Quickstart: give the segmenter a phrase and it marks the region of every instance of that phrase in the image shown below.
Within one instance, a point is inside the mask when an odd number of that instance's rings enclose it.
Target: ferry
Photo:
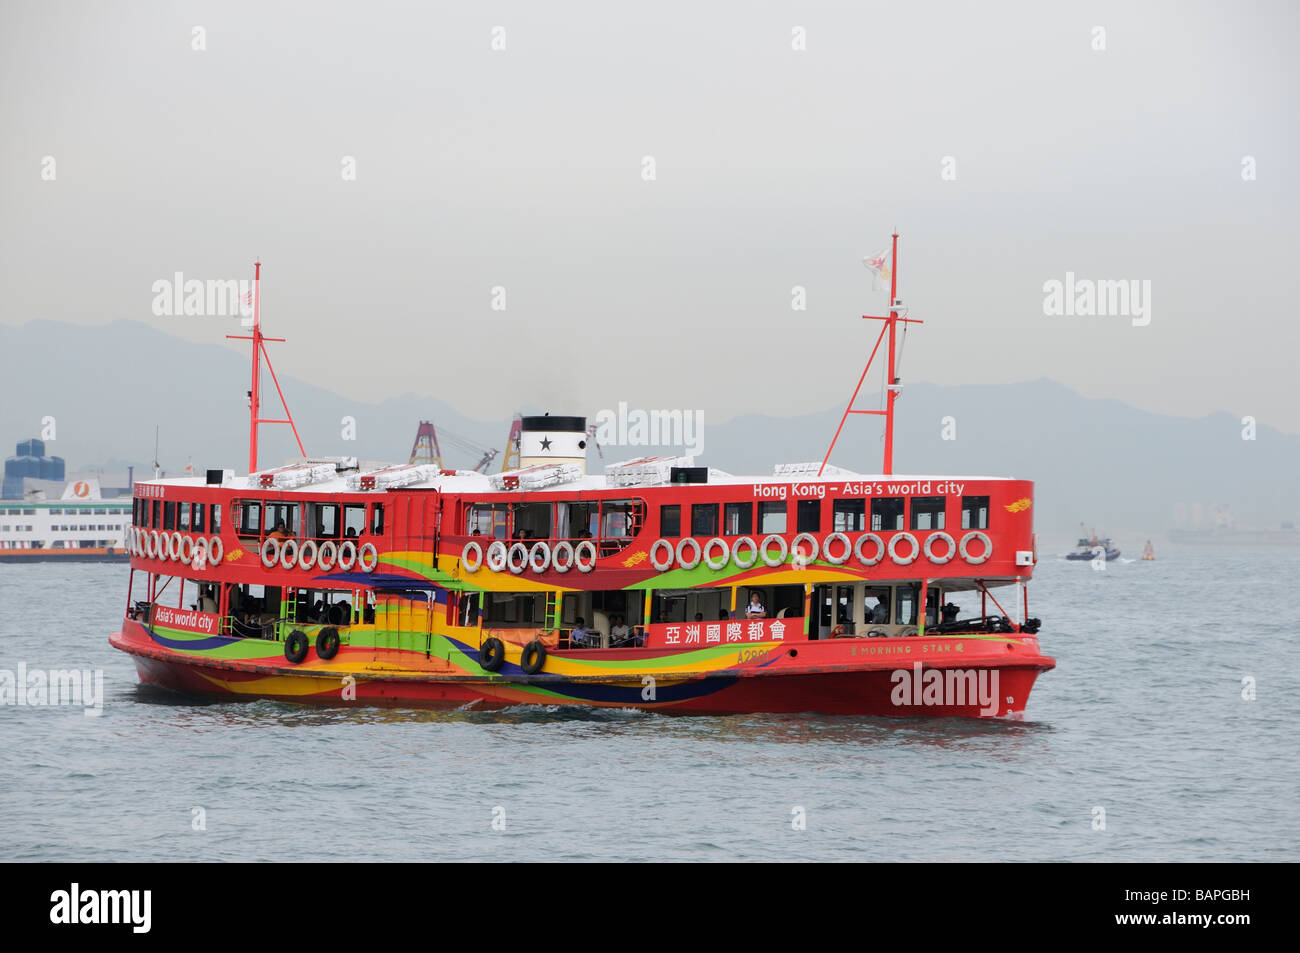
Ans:
[[[345,457],[311,458],[260,470],[256,460],[259,417],[260,291],[254,291],[249,473],[210,469],[204,478],[142,481],[135,485],[125,614],[110,644],[132,656],[142,682],[188,694],[334,704],[496,709],[520,705],[624,708],[697,715],[764,712],[891,716],[1022,717],[1036,678],[1056,664],[1039,649],[1039,620],[1029,616],[1027,585],[1035,564],[1032,481],[991,476],[895,475],[892,466],[897,331],[910,319],[896,296],[898,235],[894,235],[889,310],[878,338],[823,461],[776,465],[771,475],[735,476],[682,457],[639,457],[587,472],[588,427],[583,416],[523,416],[517,465],[496,475],[418,464],[370,465]],[[834,446],[851,415],[877,413],[885,417],[885,454],[880,474],[859,474],[829,464]],[[888,363],[886,410],[858,410],[853,406],[878,351]]]
[[[103,498],[97,477],[68,480],[60,499],[0,499],[0,565],[37,562],[124,562],[128,560],[127,535],[131,528],[132,501],[129,497]]]

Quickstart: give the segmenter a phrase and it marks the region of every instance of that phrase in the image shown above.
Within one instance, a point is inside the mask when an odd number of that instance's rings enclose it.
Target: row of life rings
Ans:
[[[663,572],[675,567],[687,570],[695,569],[702,561],[711,571],[723,570],[729,562],[741,570],[748,570],[760,560],[770,569],[786,565],[792,551],[796,564],[807,564],[817,560],[819,553],[830,565],[844,565],[852,556],[863,566],[875,566],[887,556],[895,565],[906,566],[913,562],[923,553],[932,564],[943,565],[959,554],[970,565],[980,565],[992,557],[993,545],[989,535],[980,531],[967,532],[958,544],[952,536],[942,531],[930,534],[922,545],[911,532],[896,533],[887,544],[874,532],[863,533],[854,543],[844,532],[830,533],[821,543],[809,532],[798,533],[788,545],[782,536],[770,533],[757,544],[750,536],[741,537],[731,544],[717,536],[702,545],[690,537],[684,537],[675,546],[667,539],[659,539],[650,547],[649,560],[657,571]],[[981,551],[975,555],[970,551],[973,541],[981,544]]]
[[[279,540],[269,536],[263,542],[260,552],[263,565],[268,568],[298,569],[329,571],[335,568],[348,572],[355,566],[365,573],[372,573],[378,564],[377,548],[367,541],[359,547],[350,539],[338,544],[328,540],[318,544],[310,539],[300,544],[294,539]],[[199,568],[222,563],[223,547],[220,537],[192,537],[182,533],[132,528],[128,542],[132,555],[154,559],[171,560]]]
[[[845,533],[836,531],[820,543],[811,533],[801,532],[788,544],[779,534],[769,534],[758,544],[748,535],[731,544],[717,536],[702,545],[692,537],[683,537],[675,546],[668,539],[658,538],[648,551],[651,565],[660,573],[676,567],[690,571],[703,562],[712,572],[724,569],[729,562],[742,571],[750,569],[760,560],[771,569],[787,563],[792,550],[798,563],[815,562],[819,554],[831,565],[842,565],[854,556],[863,567],[879,564],[886,555],[896,565],[907,566],[923,553],[932,564],[943,565],[958,555],[969,565],[980,565],[990,558],[994,550],[990,537],[982,531],[967,532],[959,543],[946,532],[931,533],[922,545],[911,532],[896,533],[886,545],[877,533],[865,533],[853,543]],[[552,569],[561,574],[576,566],[581,573],[593,571],[598,553],[592,540],[582,540],[576,546],[564,540],[552,547],[544,540],[532,544],[531,548],[520,541],[509,545],[499,539],[489,545],[486,554],[479,543],[471,540],[462,551],[461,562],[466,571],[473,574],[485,565],[490,571],[523,574],[527,569],[540,574]],[[970,551],[975,541],[982,547],[976,555]]]
[[[380,560],[374,543],[366,542],[359,547],[348,538],[338,545],[329,539],[319,544],[309,539],[301,543],[292,538],[282,540],[268,536],[263,542],[260,551],[261,563],[267,568],[279,567],[286,570],[298,569],[307,570],[316,569],[326,572],[336,569],[346,572],[355,567],[365,573],[372,573]]]
[[[499,573],[505,571],[518,575],[528,570],[540,574],[552,569],[561,575],[576,567],[580,573],[589,573],[595,568],[597,556],[596,544],[591,540],[581,540],[576,545],[564,540],[557,542],[553,547],[545,541],[538,541],[529,546],[522,542],[507,543],[497,539],[489,544],[486,553],[478,542],[472,540],[462,550],[461,563],[467,573],[475,573],[485,565],[490,571]]]
[[[128,540],[130,553],[135,556],[163,560],[170,560],[199,568],[220,564],[223,556],[223,547],[220,537],[214,536],[209,538],[188,536],[178,531],[171,532],[131,528]]]

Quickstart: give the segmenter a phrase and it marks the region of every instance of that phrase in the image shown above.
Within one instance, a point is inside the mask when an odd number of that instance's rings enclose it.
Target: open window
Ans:
[[[872,498],[871,505],[871,530],[876,531],[892,531],[904,529],[904,499],[900,497],[892,498]]]

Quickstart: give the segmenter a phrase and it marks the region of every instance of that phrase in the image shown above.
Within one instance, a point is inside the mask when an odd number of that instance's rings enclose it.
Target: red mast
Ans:
[[[291,426],[301,454],[307,456],[279,384],[265,346],[265,341],[282,342],[286,339],[268,338],[262,335],[260,328],[260,260],[255,265],[255,275],[253,301],[252,336],[227,335],[227,339],[248,340],[253,341],[252,356],[251,389],[249,393],[250,427],[249,474],[257,472],[258,442],[258,428],[261,423],[286,423]],[[260,418],[260,365],[262,356],[265,358],[283,408],[286,415],[285,419]]]
[[[848,404],[818,472],[819,477],[825,468],[849,414],[882,415],[886,417],[882,475],[892,475],[894,404],[900,387],[896,363],[896,329],[898,323],[924,323],[918,319],[900,317],[898,313],[897,282],[897,264],[898,234],[893,232],[891,258],[889,316],[861,316],[865,319],[881,320],[884,324]],[[854,410],[854,404],[880,345],[887,332],[888,336],[886,410]]]

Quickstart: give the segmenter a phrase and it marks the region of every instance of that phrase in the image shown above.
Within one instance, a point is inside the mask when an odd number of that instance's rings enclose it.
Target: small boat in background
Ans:
[[[1104,554],[1105,561],[1110,562],[1120,557],[1120,550],[1114,546],[1109,538],[1099,538],[1094,531],[1091,536],[1081,537],[1078,542],[1076,550],[1066,555],[1067,560],[1084,561],[1091,561]]]

